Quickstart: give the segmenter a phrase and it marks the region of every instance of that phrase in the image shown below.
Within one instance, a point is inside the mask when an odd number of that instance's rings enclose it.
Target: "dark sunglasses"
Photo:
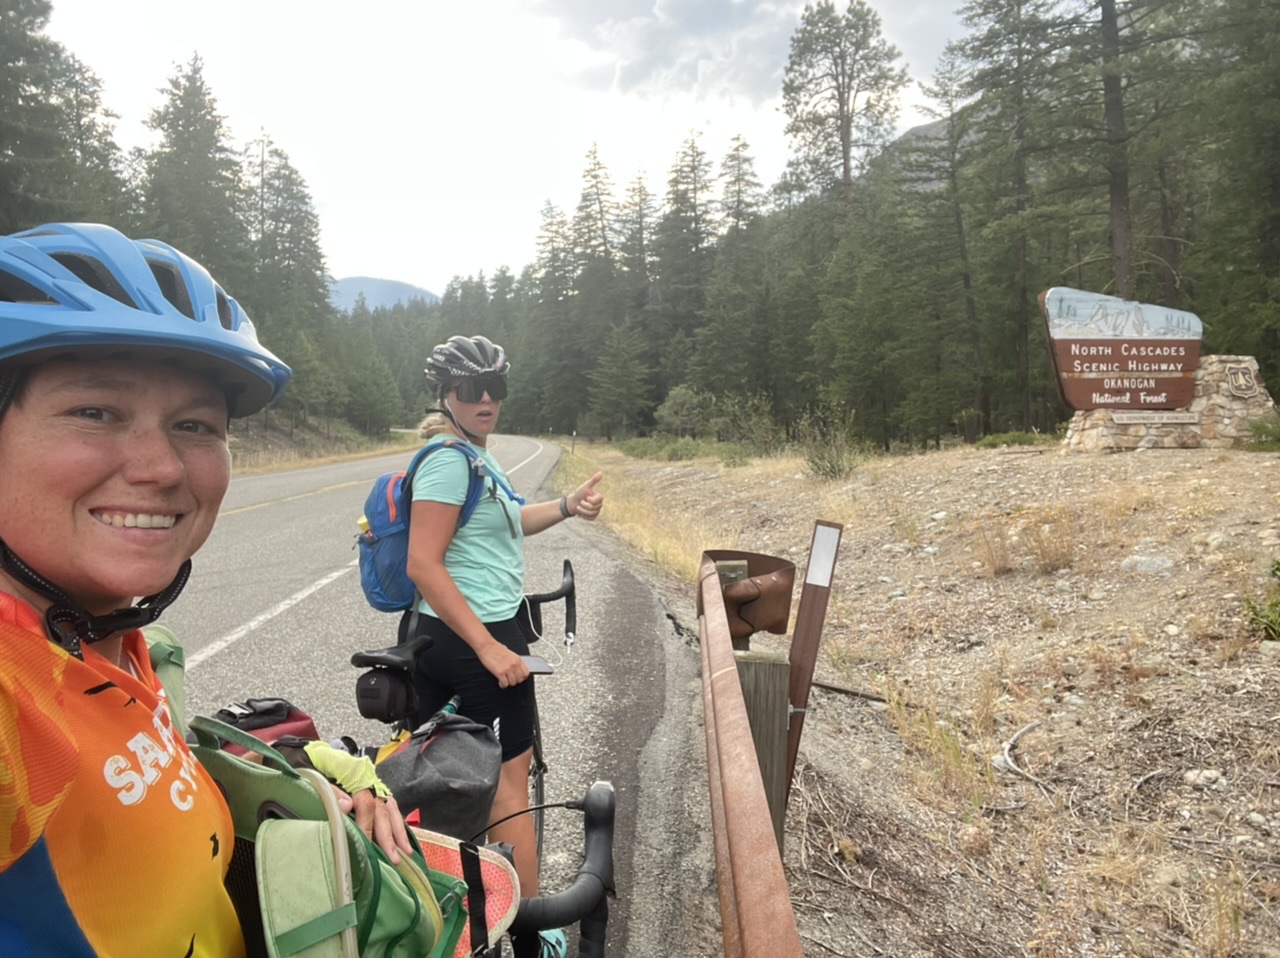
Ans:
[[[506,378],[498,374],[490,374],[482,376],[460,380],[455,384],[454,389],[459,400],[466,403],[479,403],[486,392],[492,401],[501,401],[506,398],[508,390]]]

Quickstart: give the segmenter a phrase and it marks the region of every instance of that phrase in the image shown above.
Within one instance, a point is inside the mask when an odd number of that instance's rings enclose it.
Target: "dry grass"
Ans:
[[[1080,537],[1078,530],[1079,524],[1070,507],[1063,503],[1053,503],[1036,509],[1026,519],[1022,536],[1025,542],[1036,570],[1043,574],[1050,574],[1071,567]]]
[[[565,473],[579,479],[601,467],[608,504],[602,520],[690,584],[704,548],[731,547],[789,558],[802,573],[815,518],[846,526],[825,625],[818,678],[883,698],[877,705],[824,693],[806,724],[797,783],[788,812],[787,866],[807,955],[945,955],[954,958],[1165,958],[1277,958],[1280,939],[1280,659],[1261,657],[1258,637],[1247,629],[1243,598],[1267,596],[1269,563],[1280,554],[1280,466],[1263,457],[1185,452],[1102,457],[1010,456],[973,450],[862,462],[849,478],[823,482],[808,476],[799,460],[768,459],[730,470],[711,460],[665,464],[630,460],[605,447],[580,445]],[[1222,768],[1226,789],[1197,789],[1182,781],[1187,770]],[[1121,570],[1130,556],[1174,560],[1153,572]],[[1028,778],[991,764],[1017,735],[1009,755]],[[1271,832],[1247,823],[1261,813]]]
[[[696,582],[702,552],[708,548],[737,549],[736,537],[699,520],[697,516],[680,517],[678,521],[671,521],[671,517],[655,515],[651,488],[647,484],[629,480],[608,470],[608,456],[602,456],[597,448],[592,455],[580,453],[563,455],[557,467],[555,485],[562,494],[574,489],[597,471],[604,470],[608,479],[602,487],[607,503],[600,520],[634,549],[664,570],[690,582]],[[722,469],[717,465],[708,468]]]
[[[1001,520],[984,519],[979,522],[975,538],[975,551],[980,556],[983,567],[988,575],[994,577],[1007,574],[1013,570],[1010,543],[1011,536],[1007,525]]]
[[[296,437],[291,442],[286,432],[273,432],[266,436],[259,434],[244,436],[234,433],[229,437],[235,475],[248,475],[280,471],[294,468],[357,460],[400,451],[408,452],[419,447],[422,442],[412,433],[399,434],[402,438],[383,443],[364,443],[353,441],[327,441],[315,434]]]

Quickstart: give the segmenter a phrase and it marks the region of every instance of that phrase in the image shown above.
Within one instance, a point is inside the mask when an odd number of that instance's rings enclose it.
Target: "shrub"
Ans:
[[[668,461],[687,461],[706,454],[702,448],[705,444],[686,436],[667,443],[656,458]]]
[[[670,390],[665,400],[655,412],[655,420],[659,431],[675,436],[687,436],[696,434],[700,430],[706,430],[715,401],[709,394],[698,391],[686,385],[679,385]]]
[[[634,458],[662,461],[684,461],[702,457],[720,457],[733,454],[737,447],[728,446],[709,440],[697,440],[690,437],[653,436],[649,437],[627,439],[615,445],[624,454]]]
[[[1271,563],[1270,574],[1277,583],[1270,588],[1269,595],[1260,601],[1246,598],[1244,603],[1248,618],[1247,623],[1250,630],[1261,634],[1263,640],[1280,641],[1280,558]]]
[[[1280,451],[1280,411],[1273,410],[1269,415],[1259,420],[1255,420],[1250,423],[1251,436],[1250,443],[1250,448],[1262,451]]]
[[[778,453],[785,445],[785,432],[776,425],[768,399],[761,395],[747,397],[737,396],[723,396],[716,399],[708,424],[716,436],[723,441],[742,445],[752,454],[766,456]]]
[[[809,470],[816,479],[837,480],[847,478],[853,472],[860,454],[859,446],[850,438],[846,423],[835,409],[825,408],[804,415],[797,425],[798,438]]]
[[[616,447],[626,455],[636,459],[658,459],[661,448],[670,441],[670,438],[648,437],[635,437],[616,443]]]

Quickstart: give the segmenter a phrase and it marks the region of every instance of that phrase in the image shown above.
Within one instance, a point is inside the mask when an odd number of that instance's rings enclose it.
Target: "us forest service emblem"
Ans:
[[[1258,394],[1258,386],[1252,369],[1244,365],[1229,365],[1226,370],[1231,393],[1237,397],[1250,398]]]

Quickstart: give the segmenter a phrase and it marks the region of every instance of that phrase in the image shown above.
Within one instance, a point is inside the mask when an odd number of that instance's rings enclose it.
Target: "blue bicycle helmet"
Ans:
[[[175,364],[218,383],[223,388],[231,417],[243,417],[257,412],[279,397],[291,375],[288,367],[258,341],[253,324],[235,300],[228,297],[202,266],[167,244],[153,240],[132,240],[107,225],[58,223],[0,238],[0,416],[17,390],[27,368],[53,358],[147,359]],[[102,615],[91,615],[60,587],[33,569],[0,539],[0,569],[51,601],[44,615],[48,637],[79,658],[82,646],[151,623],[181,592],[191,571],[190,559],[183,563],[173,581],[162,592],[142,598],[134,606]]]
[[[238,303],[224,292],[203,267],[173,247],[153,239],[133,240],[105,225],[54,223],[0,238],[0,364],[27,366],[55,356],[100,355],[173,361],[213,379],[224,387],[231,417],[249,416],[278,399],[291,375],[289,368],[259,341],[253,324]]]

